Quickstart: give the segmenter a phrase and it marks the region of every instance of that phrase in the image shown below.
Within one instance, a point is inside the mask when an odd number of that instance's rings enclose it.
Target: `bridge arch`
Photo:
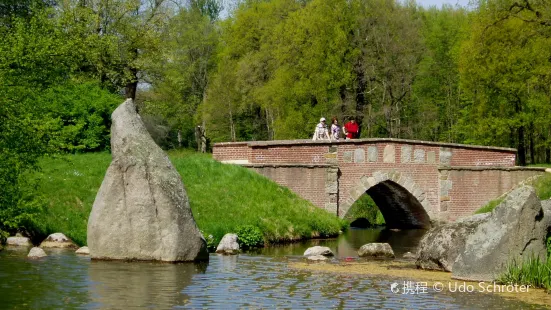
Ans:
[[[366,193],[370,196],[379,208],[385,219],[387,228],[430,228],[430,214],[431,207],[425,193],[420,187],[416,185],[412,178],[397,171],[376,171],[370,176],[362,176],[349,193],[349,198],[339,207],[339,215],[345,217],[353,203],[362,195]]]

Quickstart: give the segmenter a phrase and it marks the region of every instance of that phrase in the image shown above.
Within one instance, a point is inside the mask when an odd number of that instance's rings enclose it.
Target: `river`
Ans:
[[[332,264],[344,260],[358,261],[356,250],[362,245],[369,242],[389,242],[399,258],[404,253],[413,249],[424,232],[414,230],[397,232],[379,229],[352,229],[336,239],[324,240],[311,240],[301,243],[266,248],[236,256],[222,256],[211,254],[209,264],[179,264],[132,262],[91,262],[88,257],[78,256],[68,250],[46,250],[49,256],[40,260],[26,260],[28,249],[20,250],[9,248],[0,253],[0,309],[22,309],[33,308],[50,309],[73,308],[96,309],[130,309],[135,308],[168,309],[190,308],[194,309],[213,308],[233,309],[240,308],[310,308],[314,309],[337,308],[371,309],[537,309],[541,307],[491,294],[428,291],[415,294],[392,293],[391,288],[392,283],[404,284],[405,279],[376,276],[323,273],[294,269],[288,265],[292,262],[303,261],[302,255],[305,249],[314,245],[325,245],[331,247],[336,255]]]

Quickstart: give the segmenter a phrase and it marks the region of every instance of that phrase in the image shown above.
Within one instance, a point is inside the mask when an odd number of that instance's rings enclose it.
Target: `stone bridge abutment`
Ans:
[[[397,139],[359,139],[339,141],[322,141],[300,140],[233,142],[214,144],[213,157],[222,162],[238,164],[253,170],[292,190],[315,205],[343,218],[354,202],[365,193],[371,196],[383,214],[388,227],[427,227],[431,220],[453,221],[463,216],[469,215],[489,201],[507,192],[521,182],[545,173],[545,168],[515,167],[516,150],[507,148],[478,146]]]

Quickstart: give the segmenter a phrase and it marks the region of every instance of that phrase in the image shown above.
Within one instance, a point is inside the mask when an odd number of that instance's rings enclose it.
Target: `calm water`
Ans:
[[[42,260],[32,261],[25,258],[28,250],[5,250],[0,253],[0,309],[50,308],[122,309],[139,308],[162,309],[187,308],[222,308],[226,309],[243,308],[300,308],[413,309],[417,308],[430,309],[517,309],[538,307],[519,302],[503,299],[493,294],[463,293],[429,293],[408,295],[391,293],[390,287],[393,282],[403,283],[403,279],[313,273],[288,269],[288,262],[302,261],[302,254],[307,247],[314,245],[327,245],[335,251],[337,258],[357,257],[356,250],[367,242],[382,241],[391,243],[398,257],[415,246],[423,232],[419,231],[396,232],[377,230],[352,230],[335,240],[314,240],[304,243],[269,248],[253,253],[230,256],[211,255],[209,264],[179,264],[100,262],[91,262],[89,258],[77,256],[69,251],[46,251],[50,255]]]

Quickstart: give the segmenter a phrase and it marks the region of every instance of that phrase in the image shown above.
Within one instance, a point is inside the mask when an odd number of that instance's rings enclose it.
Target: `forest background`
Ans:
[[[412,1],[370,0],[236,0],[225,8],[219,0],[0,0],[0,231],[16,227],[32,212],[27,212],[38,200],[28,189],[26,172],[36,169],[38,158],[52,154],[102,151],[109,150],[110,114],[124,97],[135,99],[145,123],[157,143],[165,148],[196,147],[195,130],[201,124],[210,142],[310,138],[319,118],[336,116],[342,123],[350,117],[356,118],[361,128],[361,138],[385,137],[499,146],[517,148],[519,165],[551,162],[551,2],[544,0],[474,0],[468,8],[448,6],[425,8]]]

